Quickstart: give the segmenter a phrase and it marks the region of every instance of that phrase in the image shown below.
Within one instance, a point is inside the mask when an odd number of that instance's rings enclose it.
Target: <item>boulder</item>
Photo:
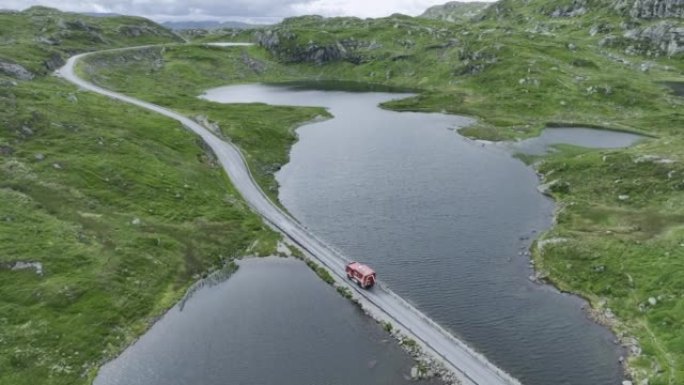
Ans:
[[[13,154],[14,153],[14,149],[12,147],[4,145],[0,145],[0,156],[8,156]]]
[[[4,73],[4,74],[19,80],[31,80],[36,76],[21,65],[0,59],[0,73]]]
[[[587,0],[574,0],[569,4],[564,6],[560,6],[554,9],[548,16],[555,17],[574,17],[584,15],[587,11]]]
[[[44,61],[43,64],[48,71],[51,72],[61,67],[65,64],[65,62],[61,55],[57,53],[52,53],[49,58]]]
[[[645,19],[666,18],[684,18],[684,0],[616,0],[613,5],[616,10],[629,14],[633,18]]]

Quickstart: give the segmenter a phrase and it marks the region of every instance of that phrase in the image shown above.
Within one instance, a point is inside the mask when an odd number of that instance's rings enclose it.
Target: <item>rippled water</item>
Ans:
[[[241,262],[239,271],[228,280],[215,286],[206,286],[194,293],[181,310],[179,306],[174,307],[139,340],[116,359],[103,367],[95,381],[95,385],[216,385],[237,384],[241,385],[368,384],[416,384],[406,379],[414,362],[381,328],[354,305],[325,284],[301,262],[293,259],[266,258]],[[424,381],[417,384],[429,385],[437,383]]]
[[[620,383],[621,371],[618,359],[620,352],[611,333],[587,319],[580,299],[530,281],[529,258],[524,254],[534,237],[551,225],[554,204],[536,191],[538,181],[534,171],[497,146],[471,141],[455,133],[455,129],[471,122],[468,118],[438,114],[399,113],[378,109],[378,103],[403,95],[380,93],[356,93],[258,85],[248,85],[210,90],[204,97],[221,102],[249,101],[276,104],[326,106],[336,118],[298,128],[299,140],[292,150],[290,162],[276,175],[280,185],[280,199],[290,212],[312,230],[339,248],[349,257],[370,263],[389,286],[528,385],[570,384],[575,385],[611,385]],[[583,130],[564,131],[560,139],[552,133],[544,136],[566,141],[569,135],[578,144],[596,144],[581,142],[587,132]],[[611,133],[600,132],[602,146],[614,147],[630,144]],[[534,148],[546,148],[549,142],[541,138]]]

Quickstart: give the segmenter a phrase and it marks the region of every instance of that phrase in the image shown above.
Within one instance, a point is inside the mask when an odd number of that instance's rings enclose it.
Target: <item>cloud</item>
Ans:
[[[325,16],[347,16],[370,17],[382,17],[390,15],[394,13],[400,13],[415,16],[424,12],[428,7],[439,4],[443,4],[447,0],[339,0],[311,0],[292,5],[292,9],[298,14],[319,14]]]
[[[23,9],[35,5],[41,5],[74,12],[101,12],[143,16],[159,21],[176,20],[225,20],[246,19],[257,20],[261,18],[272,21],[285,17],[308,14],[316,14],[327,16],[383,17],[397,12],[412,15],[420,14],[430,6],[443,3],[448,0],[228,0],[65,0],[0,0],[0,9]]]

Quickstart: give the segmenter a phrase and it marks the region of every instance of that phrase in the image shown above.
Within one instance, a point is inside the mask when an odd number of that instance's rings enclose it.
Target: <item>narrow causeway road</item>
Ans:
[[[175,120],[202,138],[205,143],[213,150],[225,171],[234,185],[254,211],[263,217],[266,222],[304,250],[312,258],[327,268],[339,284],[345,285],[352,290],[364,309],[377,319],[387,321],[404,334],[412,338],[421,346],[423,350],[454,373],[463,385],[521,385],[518,381],[498,368],[484,357],[448,332],[380,282],[371,290],[361,290],[347,280],[344,268],[348,260],[339,252],[317,237],[295,219],[283,211],[268,198],[254,180],[239,149],[231,143],[216,136],[199,124],[183,115],[166,108],[99,87],[77,76],[75,72],[75,65],[81,58],[94,53],[86,53],[71,57],[55,74],[84,89],[155,112]]]

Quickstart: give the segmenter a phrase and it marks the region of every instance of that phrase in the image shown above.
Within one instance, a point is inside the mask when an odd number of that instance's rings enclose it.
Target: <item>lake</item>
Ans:
[[[567,384],[580,385],[612,385],[621,383],[622,373],[618,360],[622,352],[609,331],[589,320],[583,308],[586,304],[577,297],[560,293],[551,287],[534,283],[528,278],[533,274],[526,251],[534,238],[551,225],[555,204],[537,191],[538,180],[535,172],[499,146],[477,142],[458,135],[457,129],[472,122],[469,118],[450,115],[386,111],[377,107],[379,103],[408,95],[382,92],[351,92],[353,88],[317,90],[304,86],[242,85],[211,89],[202,97],[223,103],[260,102],[272,104],[328,107],[335,119],[305,125],[297,130],[299,140],[292,149],[290,161],[276,176],[280,186],[279,199],[293,215],[314,232],[334,245],[350,258],[370,263],[390,287],[527,385]],[[578,137],[587,134],[578,129]]]
[[[95,385],[185,385],[190,384],[213,385],[238,384],[242,385],[363,384],[412,384],[417,383],[406,379],[414,362],[380,326],[349,301],[340,296],[333,288],[322,281],[302,262],[291,258],[272,257],[241,261],[239,270],[225,282],[199,288],[182,306],[176,305],[144,335],[120,356],[102,367],[95,381]],[[434,385],[437,381],[420,381],[418,385]]]
[[[619,385],[623,374],[617,358],[624,354],[609,331],[587,319],[583,300],[530,280],[533,273],[526,252],[534,238],[551,226],[555,204],[537,191],[538,180],[534,170],[510,156],[515,152],[542,154],[558,143],[601,148],[615,148],[631,145],[641,137],[623,133],[575,128],[548,129],[538,138],[501,145],[475,141],[459,136],[457,129],[473,122],[470,118],[450,115],[386,111],[377,106],[385,101],[410,95],[346,84],[244,85],[211,89],[202,97],[224,103],[260,102],[272,104],[328,107],[335,119],[308,124],[298,129],[299,140],[292,149],[290,162],[277,173],[282,204],[302,223],[351,258],[370,263],[390,287],[526,385]],[[325,383],[403,384],[412,362],[378,325],[294,260],[246,261],[236,275],[224,283],[197,291],[181,312],[175,307],[120,357],[103,367],[96,385],[200,383],[279,384]]]

